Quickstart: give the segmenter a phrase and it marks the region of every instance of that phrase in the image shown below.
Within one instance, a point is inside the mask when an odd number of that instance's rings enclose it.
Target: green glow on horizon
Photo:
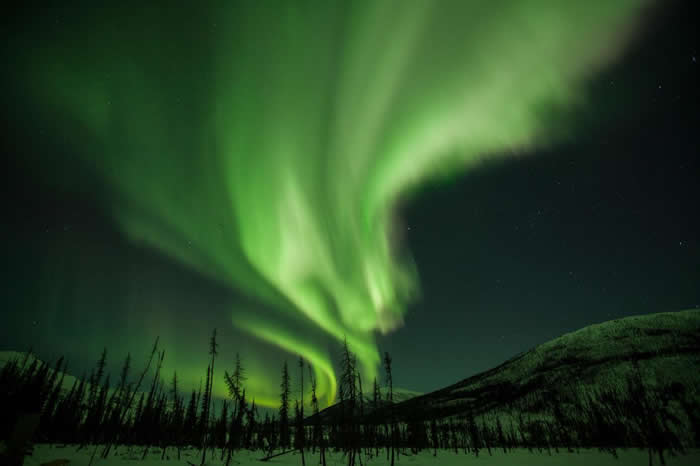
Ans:
[[[122,230],[134,241],[153,247],[213,280],[256,299],[286,319],[293,319],[340,342],[346,336],[351,350],[357,353],[368,381],[380,362],[374,332],[388,332],[400,326],[408,303],[419,294],[418,272],[408,252],[396,240],[395,206],[427,182],[461,172],[484,159],[532,148],[565,136],[560,115],[585,104],[584,81],[619,52],[632,31],[646,0],[533,1],[403,1],[307,3],[251,2],[243,7],[224,2],[196,11],[174,9],[166,19],[157,8],[140,8],[127,18],[108,8],[59,34],[58,40],[38,50],[18,50],[16,77],[34,98],[32,104],[56,118],[56,127],[76,153],[97,172],[112,195],[107,207]],[[282,325],[233,310],[232,323],[264,341],[311,361],[319,381],[319,393],[331,404],[337,384],[328,350],[312,339],[286,330]],[[278,381],[250,380],[257,402],[274,406]]]

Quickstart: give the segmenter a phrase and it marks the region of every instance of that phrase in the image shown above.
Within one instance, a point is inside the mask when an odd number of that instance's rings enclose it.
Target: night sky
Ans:
[[[196,387],[206,371],[208,336],[216,326],[221,342],[219,368],[230,368],[238,350],[249,370],[248,391],[260,404],[274,406],[282,362],[302,355],[314,366],[325,401],[331,401],[340,344],[346,336],[368,379],[375,375],[382,351],[393,354],[395,386],[418,391],[434,390],[491,367],[535,345],[590,324],[626,316],[700,307],[700,250],[697,69],[694,2],[512,0],[500,2],[382,2],[216,3],[200,7],[74,6],[27,8],[3,18],[3,102],[6,164],[2,238],[5,249],[0,350],[33,350],[48,360],[64,353],[75,376],[88,369],[107,346],[113,374],[127,352],[144,362],[155,336],[161,336],[167,374],[175,368],[187,387]]]

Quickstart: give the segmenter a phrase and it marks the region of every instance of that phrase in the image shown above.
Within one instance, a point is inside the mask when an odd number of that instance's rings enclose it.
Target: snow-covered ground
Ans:
[[[615,459],[611,455],[592,450],[582,450],[578,453],[543,454],[531,453],[526,450],[517,450],[507,454],[494,451],[492,457],[485,451],[477,458],[472,455],[456,454],[452,451],[439,451],[437,456],[433,457],[432,452],[425,451],[416,456],[397,456],[396,465],[415,466],[429,465],[434,466],[479,465],[488,466],[642,466],[649,464],[646,451],[630,450],[618,451],[619,459]],[[107,460],[95,459],[92,465],[111,466],[123,465],[138,466],[168,466],[173,465],[188,466],[188,462],[200,466],[201,454],[198,450],[183,450],[180,462],[174,449],[167,449],[165,460],[161,460],[161,450],[152,448],[145,461],[141,461],[143,448],[128,449],[120,446]],[[33,455],[25,458],[24,466],[36,466],[56,460],[66,459],[70,460],[69,466],[88,466],[94,447],[76,451],[76,447],[71,446],[60,448],[54,445],[36,445]],[[301,465],[301,456],[297,453],[290,453],[270,460],[266,463],[257,461],[264,456],[261,452],[242,451],[237,453],[231,461],[231,465]],[[695,466],[700,464],[700,450],[695,450],[684,456],[666,457],[667,466]],[[327,465],[332,466],[347,465],[347,459],[341,454],[327,454]],[[368,461],[363,455],[362,465],[381,466],[390,465],[383,451],[379,457]],[[314,455],[306,452],[306,465],[315,466],[319,464],[318,454]],[[212,459],[208,457],[207,465],[218,466],[226,463],[220,460],[220,452]],[[658,458],[654,457],[654,465],[659,464]]]

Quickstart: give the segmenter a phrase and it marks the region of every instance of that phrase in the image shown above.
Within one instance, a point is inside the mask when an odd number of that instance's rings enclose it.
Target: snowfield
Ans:
[[[491,457],[485,450],[478,458],[473,455],[456,454],[452,451],[439,450],[436,457],[429,451],[424,451],[416,456],[397,456],[395,465],[416,466],[428,465],[435,466],[478,465],[489,466],[644,466],[648,464],[648,457],[646,451],[632,450],[618,450],[619,459],[614,459],[611,455],[594,450],[582,450],[578,453],[540,454],[520,449],[507,454],[494,451]],[[128,465],[133,466],[168,466],[172,465],[189,466],[187,462],[199,466],[201,461],[201,453],[197,450],[183,450],[180,462],[174,448],[169,448],[166,452],[166,459],[161,460],[162,450],[152,447],[146,459],[141,461],[143,448],[120,447],[106,460],[98,459],[99,449],[92,464],[104,466]],[[34,447],[33,455],[25,457],[24,466],[37,466],[57,460],[68,459],[70,466],[88,466],[94,447],[76,451],[77,447],[73,446],[62,447],[57,445],[39,444]],[[259,450],[254,452],[242,450],[233,457],[230,465],[301,465],[301,457],[296,451],[264,462],[258,460],[264,456]],[[695,466],[700,464],[700,450],[694,450],[683,456],[666,457],[666,465],[671,466]],[[347,465],[347,459],[341,454],[329,453],[327,457],[327,466],[336,466]],[[380,457],[368,460],[363,456],[362,465],[383,466],[391,464],[386,459],[385,452],[381,452]],[[319,464],[318,454],[312,455],[310,451],[305,454],[307,466],[315,466]],[[213,459],[209,458],[205,464],[209,466],[220,466],[226,463],[220,460],[220,451]],[[653,464],[660,464],[656,456]]]

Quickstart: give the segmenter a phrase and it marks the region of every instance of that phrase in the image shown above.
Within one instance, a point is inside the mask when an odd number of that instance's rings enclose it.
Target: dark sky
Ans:
[[[513,157],[488,159],[469,171],[423,187],[402,204],[400,215],[408,249],[413,253],[421,285],[421,298],[409,306],[402,328],[378,338],[379,348],[394,355],[395,385],[419,391],[434,390],[491,367],[535,345],[590,324],[626,316],[700,307],[700,223],[698,212],[700,169],[697,146],[698,113],[695,2],[677,2],[656,10],[623,56],[590,78],[586,86],[588,106],[571,117],[575,121],[566,140]],[[44,113],[24,107],[26,96],[9,81],[4,87],[7,157],[2,238],[5,249],[0,349],[23,350],[32,345],[49,358],[65,352],[78,374],[96,359],[103,345],[143,354],[156,334],[170,339],[169,348],[187,372],[200,373],[202,358],[181,354],[192,349],[191,338],[203,345],[212,326],[220,329],[231,352],[246,346],[249,336],[230,328],[228,306],[234,302],[240,309],[257,306],[220,283],[143,242],[132,242],[106,207],[114,195],[101,182],[90,163],[76,161],[70,136],[62,140],[62,118],[47,126]],[[258,379],[275,374],[283,356],[269,349],[245,355],[253,366],[275,362]],[[9,33],[16,34],[29,13],[23,11]],[[278,325],[290,329],[295,324],[290,320]],[[338,345],[326,343],[333,355]],[[306,336],[306,329],[290,330]]]
[[[627,316],[700,307],[700,159],[698,155],[698,113],[696,28],[697,8],[692,2],[673,2],[674,8],[652,20],[645,33],[620,61],[590,82],[595,110],[583,121],[569,143],[527,155],[519,160],[484,164],[482,168],[445,186],[428,189],[406,208],[409,241],[419,265],[424,299],[409,311],[404,329],[381,340],[382,348],[396,354],[396,370],[403,383],[419,390],[431,390],[492,367],[540,343],[590,324]],[[439,367],[435,382],[422,377]]]

